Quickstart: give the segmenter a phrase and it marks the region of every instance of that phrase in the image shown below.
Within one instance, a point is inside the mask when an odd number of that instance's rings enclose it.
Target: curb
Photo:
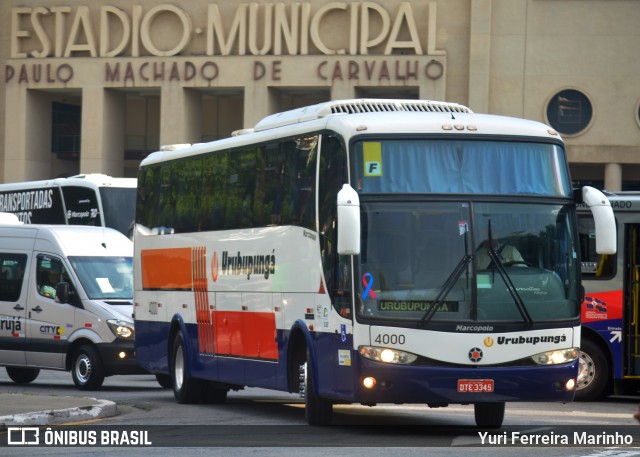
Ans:
[[[111,401],[92,398],[86,398],[94,403],[93,405],[61,409],[56,409],[34,412],[0,416],[0,430],[5,430],[9,426],[31,426],[56,425],[102,418],[111,417],[118,415],[117,404]]]

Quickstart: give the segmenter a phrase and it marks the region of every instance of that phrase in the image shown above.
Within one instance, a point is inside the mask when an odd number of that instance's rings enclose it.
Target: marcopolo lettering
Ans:
[[[533,336],[506,337],[502,336],[498,337],[497,341],[498,345],[517,345],[526,344],[535,345],[539,343],[549,343],[558,344],[562,342],[566,342],[566,335]]]
[[[456,331],[461,332],[493,332],[495,328],[491,325],[466,325],[458,324],[456,327]]]
[[[225,275],[242,276],[246,275],[248,281],[252,274],[263,275],[265,279],[269,279],[269,276],[275,274],[276,270],[275,249],[271,254],[261,255],[242,255],[239,250],[236,255],[229,256],[228,251],[223,251],[222,256],[221,274]]]

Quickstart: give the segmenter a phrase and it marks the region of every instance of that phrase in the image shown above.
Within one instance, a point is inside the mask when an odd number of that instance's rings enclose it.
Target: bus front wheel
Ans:
[[[174,395],[177,401],[182,404],[189,404],[202,403],[205,398],[205,385],[204,381],[190,377],[187,372],[187,366],[188,360],[187,353],[182,332],[178,332],[173,341],[171,363],[171,372]]]
[[[588,339],[583,338],[580,350],[579,367],[576,388],[575,400],[580,401],[592,401],[602,396],[605,392],[607,386],[609,369],[607,359],[605,355],[598,345]]]
[[[478,403],[474,404],[474,412],[476,425],[481,428],[500,428],[503,422],[505,411],[505,402],[491,402],[489,403]]]
[[[161,387],[167,389],[172,387],[173,385],[173,381],[171,375],[163,374],[159,373],[155,375],[157,381]]]
[[[316,425],[321,426],[330,424],[332,419],[333,411],[333,405],[330,401],[320,398],[314,391],[312,364],[307,350],[307,358],[305,363],[300,366],[300,388],[305,400],[305,417],[309,425]]]

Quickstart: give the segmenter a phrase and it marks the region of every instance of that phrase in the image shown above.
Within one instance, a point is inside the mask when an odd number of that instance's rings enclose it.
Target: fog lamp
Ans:
[[[576,380],[572,378],[566,382],[565,387],[567,391],[573,391],[576,385]]]
[[[368,389],[371,389],[375,387],[376,383],[376,379],[373,377],[365,377],[362,381],[363,386]]]

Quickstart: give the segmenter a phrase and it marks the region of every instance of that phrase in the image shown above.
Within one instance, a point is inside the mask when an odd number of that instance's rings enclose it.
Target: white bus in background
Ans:
[[[14,213],[24,224],[65,224],[109,227],[129,236],[135,212],[136,178],[116,178],[102,174],[85,174],[71,177],[37,181],[0,184],[0,212]]]
[[[597,226],[595,250],[605,253],[615,253],[615,226],[609,201],[595,188],[572,191],[563,142],[556,132],[539,122],[480,114],[454,103],[402,100],[340,100],[275,114],[230,139],[153,153],[140,164],[135,234],[134,295],[137,359],[145,369],[170,382],[179,403],[221,402],[229,390],[250,386],[297,392],[305,399],[308,423],[329,424],[334,404],[421,403],[436,407],[459,403],[475,405],[475,423],[481,427],[500,427],[507,401],[572,401],[578,369],[581,303],[576,201],[592,206]],[[501,244],[520,255],[504,263],[507,251]],[[485,246],[488,262],[480,261]]]

